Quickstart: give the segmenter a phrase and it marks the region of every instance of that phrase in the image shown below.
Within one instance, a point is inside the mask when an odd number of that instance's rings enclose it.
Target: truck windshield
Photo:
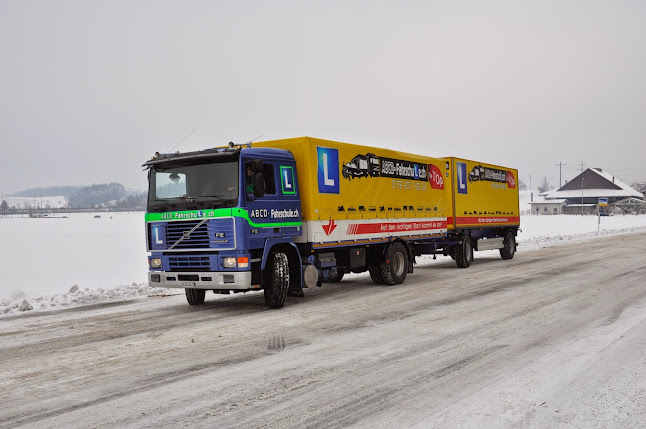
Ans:
[[[215,208],[228,208],[237,206],[238,194],[238,160],[222,162],[174,164],[166,166],[158,165],[151,168],[149,179],[148,211],[153,212],[197,210]]]

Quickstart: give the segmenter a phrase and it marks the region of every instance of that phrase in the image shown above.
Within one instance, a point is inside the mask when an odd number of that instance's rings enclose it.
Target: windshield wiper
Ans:
[[[225,201],[226,199],[219,195],[201,195],[197,196],[191,197],[196,200],[199,199],[203,199],[207,198],[210,199],[214,198],[220,201]]]
[[[156,201],[164,201],[183,200],[192,200],[193,198],[194,197],[186,196],[178,196],[176,197],[160,198],[156,197],[155,200]]]

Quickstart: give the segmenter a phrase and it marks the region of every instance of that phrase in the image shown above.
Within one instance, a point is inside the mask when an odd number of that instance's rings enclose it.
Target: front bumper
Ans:
[[[216,290],[256,290],[260,289],[260,285],[251,285],[251,271],[233,272],[175,272],[155,271],[148,273],[148,279],[150,287],[179,288],[190,288]]]

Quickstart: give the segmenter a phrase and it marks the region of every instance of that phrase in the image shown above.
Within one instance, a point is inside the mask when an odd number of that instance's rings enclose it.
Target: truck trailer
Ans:
[[[146,238],[149,255],[149,284],[155,287],[184,288],[189,305],[202,305],[207,290],[223,293],[263,290],[266,305],[271,308],[282,308],[287,296],[304,296],[303,289],[341,280],[346,273],[368,272],[373,282],[380,285],[400,285],[413,270],[416,257],[426,254],[451,256],[462,269],[470,266],[474,250],[500,249],[502,259],[511,259],[515,253],[519,216],[516,170],[452,157],[437,158],[372,147],[303,137],[216,148],[193,152],[156,155],[143,165],[148,168],[149,188],[146,218]]]

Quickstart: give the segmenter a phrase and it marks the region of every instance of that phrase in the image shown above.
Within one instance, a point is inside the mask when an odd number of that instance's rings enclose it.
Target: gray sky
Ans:
[[[147,179],[139,166],[156,151],[168,151],[192,132],[178,150],[185,151],[250,140],[264,134],[262,140],[307,136],[402,150],[432,156],[452,155],[519,168],[520,179],[536,186],[545,175],[558,187],[559,162],[564,162],[563,179],[575,177],[582,161],[589,167],[601,167],[628,182],[646,178],[646,2],[640,1],[333,1],[58,1],[0,0],[0,190],[7,192],[39,186],[80,185],[118,181],[133,189],[145,189]]]

